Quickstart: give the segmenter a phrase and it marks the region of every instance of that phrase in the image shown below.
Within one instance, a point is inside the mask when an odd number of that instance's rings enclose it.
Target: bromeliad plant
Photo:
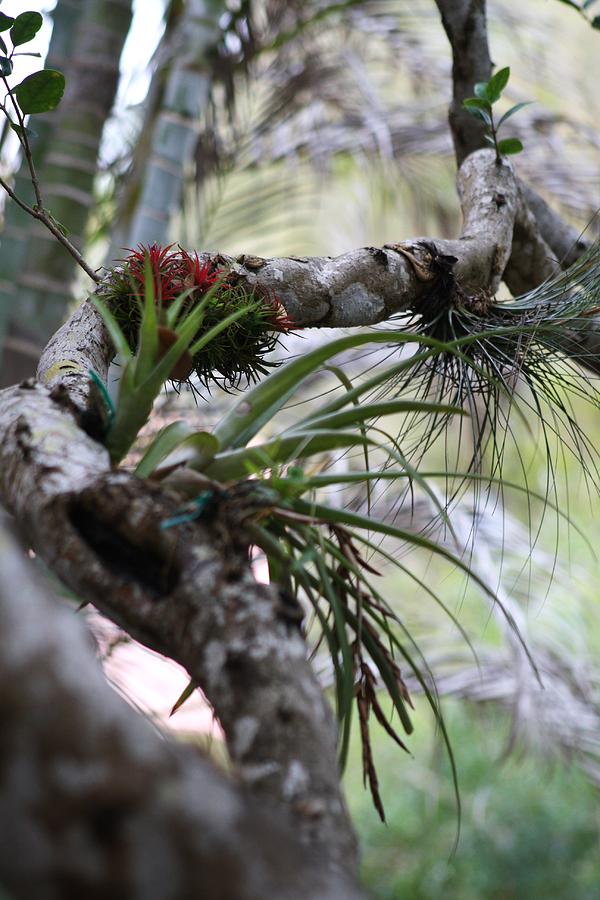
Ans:
[[[130,302],[138,310],[139,322],[135,352],[132,348],[131,333],[125,332],[111,309],[110,287],[107,295],[96,294],[91,299],[104,320],[115,348],[123,362],[117,403],[115,407],[102,384],[91,371],[89,376],[99,389],[108,412],[104,440],[113,464],[118,464],[131,448],[140,430],[149,418],[154,402],[165,382],[170,378],[184,377],[195,354],[200,353],[207,344],[245,315],[252,307],[251,301],[226,316],[217,324],[200,334],[206,308],[216,289],[214,285],[208,289],[201,300],[186,308],[186,302],[193,292],[192,287],[174,296],[169,306],[163,306],[157,299],[150,258],[147,253],[142,259],[144,284],[143,299],[133,290]]]
[[[410,698],[398,662],[408,665],[418,680],[438,720],[452,758],[445,728],[429,672],[402,620],[373,584],[381,563],[391,563],[416,580],[445,609],[442,601],[391,553],[387,539],[404,542],[442,556],[467,573],[470,567],[454,553],[422,535],[378,518],[370,512],[353,511],[328,503],[320,494],[328,488],[402,479],[421,485],[444,516],[444,511],[429,483],[406,461],[399,442],[375,423],[384,416],[419,415],[426,417],[463,415],[462,409],[448,405],[400,398],[381,402],[365,402],[365,395],[392,379],[442,352],[444,346],[434,339],[418,338],[420,353],[384,368],[355,387],[343,376],[344,390],[275,435],[255,444],[260,431],[273,426],[276,416],[308,377],[340,352],[371,344],[393,344],[398,348],[416,340],[414,334],[377,332],[340,338],[287,364],[249,392],[222,418],[212,433],[194,433],[181,421],[165,427],[137,465],[136,474],[141,477],[165,478],[167,483],[193,498],[177,515],[162,524],[169,529],[195,518],[208,518],[224,512],[235,521],[235,534],[245,528],[249,543],[261,548],[268,561],[271,578],[281,585],[289,598],[306,603],[312,608],[318,644],[324,640],[331,660],[340,728],[340,766],[346,761],[354,709],[358,717],[363,746],[364,773],[379,813],[384,816],[369,736],[369,719],[372,713],[399,746],[406,748],[398,729],[411,733]],[[364,469],[344,473],[328,471],[322,457],[332,451],[348,453],[358,450],[365,463]],[[376,694],[380,685],[389,694],[399,725],[386,714]],[[369,467],[371,455],[383,456],[383,467]],[[175,705],[175,710],[192,693],[192,683]],[[475,581],[491,596],[489,589],[475,576]]]
[[[183,250],[155,245],[134,250],[121,267],[111,271],[92,301],[104,319],[116,350],[123,362],[116,408],[95,374],[89,373],[101,394],[108,412],[104,440],[114,465],[124,458],[149,416],[156,398],[166,380],[187,381],[195,370],[205,387],[217,380],[216,369],[229,387],[238,384],[243,375],[252,381],[274,364],[262,358],[275,345],[280,335],[290,330],[291,323],[274,297],[265,297],[235,285],[229,275],[209,262],[201,263],[197,254],[192,255]]]
[[[250,290],[238,281],[237,276],[212,259],[201,260],[197,253],[190,253],[173,245],[162,247],[155,244],[147,247],[141,245],[124,259],[121,266],[111,271],[104,284],[103,294],[132,351],[136,349],[142,321],[147,279],[146,266],[150,269],[151,288],[158,313],[159,342],[165,347],[171,339],[165,320],[183,318],[196,307],[203,304],[203,314],[198,324],[194,344],[180,360],[169,376],[174,380],[186,381],[194,372],[203,387],[209,390],[216,383],[226,390],[237,387],[244,378],[248,382],[254,382],[276,364],[266,358],[275,347],[281,335],[289,332],[293,325],[275,295],[257,288]],[[229,317],[241,311],[241,315],[231,320],[207,341],[200,340]]]
[[[190,501],[162,527],[171,528],[195,518],[211,518],[224,512],[235,520],[235,533],[246,530],[248,543],[263,549],[271,575],[291,598],[300,599],[313,610],[317,642],[326,644],[331,663],[340,728],[340,764],[346,760],[353,715],[356,710],[363,744],[364,772],[378,810],[383,817],[369,735],[369,719],[372,714],[399,745],[404,746],[399,727],[411,733],[410,700],[398,663],[408,666],[428,698],[448,742],[430,673],[401,618],[377,588],[376,580],[383,564],[392,564],[406,573],[443,607],[442,600],[393,554],[390,541],[412,545],[441,556],[466,573],[497,604],[498,599],[460,556],[428,537],[377,517],[369,506],[354,511],[331,502],[330,488],[404,481],[425,491],[452,533],[446,504],[430,486],[430,476],[449,478],[449,472],[420,473],[402,445],[410,428],[402,428],[402,441],[378,423],[383,417],[402,416],[412,429],[419,418],[426,434],[448,426],[449,417],[477,419],[476,406],[482,404],[487,413],[473,425],[475,442],[482,449],[486,427],[500,454],[508,421],[495,418],[504,398],[515,404],[515,379],[521,373],[533,396],[528,405],[543,422],[542,401],[550,406],[553,416],[568,415],[569,398],[563,399],[550,365],[569,332],[575,344],[581,322],[598,309],[600,298],[600,251],[595,247],[569,270],[520,300],[498,305],[489,300],[480,311],[452,292],[400,329],[341,337],[291,362],[244,395],[210,432],[193,432],[183,421],[167,426],[148,449],[135,470],[140,477],[162,478]],[[277,416],[307,378],[341,352],[381,344],[396,351],[416,342],[419,350],[354,383],[332,365],[344,388],[328,396],[318,410],[300,414],[295,424],[277,427]],[[328,469],[327,456],[333,452],[364,460],[364,465],[346,473]],[[500,478],[471,470],[457,477],[505,489]],[[379,686],[388,693],[399,724],[392,722],[377,698]],[[509,612],[506,618],[521,641]],[[191,694],[192,684],[174,707]],[[261,431],[272,435],[259,440]]]
[[[408,392],[469,410],[467,424],[472,455],[466,468],[480,471],[486,457],[492,473],[502,474],[502,458],[512,434],[511,415],[521,416],[531,434],[531,423],[539,423],[548,459],[548,488],[552,488],[556,464],[550,460],[550,448],[557,436],[561,434],[559,460],[568,446],[594,488],[600,486],[600,471],[595,447],[579,424],[571,404],[578,398],[597,407],[600,397],[596,384],[579,372],[577,360],[585,363],[586,351],[585,333],[589,328],[589,318],[600,312],[600,243],[596,243],[570,267],[519,298],[500,302],[488,295],[466,296],[452,276],[446,276],[420,306],[396,317],[396,326],[439,342],[445,349],[436,355],[416,364],[407,377],[400,376],[376,389],[373,398],[380,399]],[[428,429],[426,441],[417,427],[410,457],[414,466],[446,425],[441,418]],[[405,443],[410,442],[409,428],[404,431]],[[523,460],[522,450],[516,445],[518,458]]]

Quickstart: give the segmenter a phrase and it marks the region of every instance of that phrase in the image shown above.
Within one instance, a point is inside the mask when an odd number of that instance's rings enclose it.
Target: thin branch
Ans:
[[[94,282],[100,283],[101,277],[89,267],[82,255],[72,242],[70,242],[57,225],[53,222],[46,209],[42,207],[31,207],[19,198],[9,186],[4,179],[0,178],[0,185],[14,202],[29,215],[42,223],[56,238],[62,246],[66,249],[79,265]]]
[[[89,267],[82,255],[57,225],[44,206],[40,185],[33,159],[31,148],[27,134],[24,117],[21,112],[5,76],[1,76],[3,82],[12,101],[18,121],[20,132],[18,136],[24,151],[32,185],[35,193],[36,202],[35,206],[30,206],[20,199],[4,180],[0,178],[0,185],[14,202],[29,215],[41,222],[70,254],[91,279],[97,283],[101,280],[100,276]],[[2,106],[3,111],[10,123],[11,121],[8,111]]]
[[[16,114],[20,129],[19,139],[24,150],[32,184],[35,194],[37,207],[43,209],[44,206],[39,181],[34,164],[31,150],[25,126],[25,121],[14,95],[8,83],[6,76],[2,76],[2,80],[11,99]],[[3,107],[5,114],[10,121],[10,117],[8,111]]]

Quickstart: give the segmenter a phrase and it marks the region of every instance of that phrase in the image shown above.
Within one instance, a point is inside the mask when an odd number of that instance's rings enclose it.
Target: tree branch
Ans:
[[[280,588],[256,584],[248,565],[249,541],[234,504],[222,507],[210,522],[196,521],[163,531],[160,524],[176,512],[181,499],[164,487],[110,469],[107,451],[81,430],[82,412],[95,402],[89,386],[89,369],[104,379],[112,354],[109,336],[95,308],[87,301],[47,344],[38,368],[41,384],[27,383],[0,394],[0,495],[41,557],[64,582],[144,644],[180,662],[203,689],[224,728],[233,762],[252,793],[288,808],[304,841],[320,851],[325,866],[334,871],[354,871],[357,849],[340,791],[332,716],[306,658],[306,646],[297,628],[297,610]],[[260,260],[243,257],[232,263],[240,279],[276,291],[296,319],[322,325],[361,324],[388,317],[393,310],[405,309],[428,292],[436,275],[430,264],[439,253],[451,257],[463,289],[475,292],[497,287],[508,257],[518,195],[510,164],[496,164],[492,151],[482,151],[465,161],[458,180],[464,215],[464,232],[457,241],[418,241],[349,253],[339,258]]]
[[[453,96],[449,110],[449,122],[454,144],[457,163],[460,167],[468,155],[484,147],[485,126],[480,120],[473,117],[462,106],[464,99],[472,96],[475,83],[489,80],[492,70],[487,34],[486,0],[435,0],[451,47],[453,60]],[[557,264],[564,267],[571,265],[591,244],[575,229],[554,212],[532,187],[519,181],[522,196],[521,205],[527,205],[533,214],[533,219],[524,211],[521,215],[521,227],[516,230],[516,240],[506,274],[506,281],[512,292],[516,294],[535,288],[555,270]]]
[[[0,882],[14,897],[104,896],[166,900],[174,896],[217,900],[225,896],[243,900],[263,900],[267,898],[329,900],[359,899],[355,887],[339,874],[333,879],[319,867],[319,858],[301,846],[285,818],[226,779],[190,747],[166,740],[109,689],[93,656],[91,643],[80,618],[50,597],[0,520],[0,720],[4,746],[0,758],[0,816],[6,825],[0,845]]]
[[[306,647],[297,626],[297,611],[277,587],[257,584],[251,573],[243,524],[235,519],[234,510],[222,510],[208,523],[196,522],[163,531],[161,523],[176,512],[181,502],[177,495],[127,473],[110,471],[107,451],[78,428],[65,386],[50,393],[40,385],[26,383],[0,393],[0,496],[36,550],[54,572],[83,599],[88,600],[142,643],[180,662],[203,689],[224,729],[232,758],[245,784],[266,801],[288,809],[302,840],[318,852],[323,866],[333,871],[355,873],[356,845],[340,789],[333,718],[306,657]]]
[[[387,320],[392,314],[412,308],[428,293],[432,285],[432,253],[457,257],[453,271],[465,291],[496,290],[502,277],[511,247],[513,226],[519,207],[518,194],[511,165],[505,161],[497,165],[492,150],[482,150],[468,158],[458,173],[458,187],[463,213],[463,231],[458,240],[419,238],[378,248],[371,247],[354,250],[337,257],[297,257],[266,259],[244,255],[235,258],[206,253],[201,256],[233,269],[241,282],[276,294],[296,324],[303,326],[343,327],[367,325]],[[43,353],[38,368],[37,377],[49,387],[64,383],[78,405],[84,405],[89,391],[88,369],[92,368],[104,380],[113,352],[99,313],[87,301],[75,312],[50,341]]]
[[[72,243],[45,208],[43,201],[39,179],[37,175],[24,117],[20,109],[14,94],[9,85],[6,77],[2,74],[1,79],[11,100],[18,121],[19,129],[18,137],[24,152],[36,201],[34,206],[30,206],[19,198],[4,180],[0,178],[0,185],[14,202],[25,212],[42,223],[75,260],[78,264],[94,282],[98,283],[100,279],[97,273],[90,268],[80,252]],[[11,123],[10,116],[5,106],[1,106],[3,111],[9,123]]]

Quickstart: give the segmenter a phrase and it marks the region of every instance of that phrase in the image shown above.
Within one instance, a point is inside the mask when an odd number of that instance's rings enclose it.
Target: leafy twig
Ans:
[[[489,131],[485,136],[485,140],[493,147],[496,153],[496,161],[500,162],[502,155],[517,154],[523,150],[523,146],[520,140],[516,138],[509,138],[498,141],[498,132],[503,123],[511,116],[530,103],[524,102],[515,105],[502,115],[499,121],[495,122],[493,112],[493,106],[500,98],[510,76],[510,67],[504,67],[494,74],[489,81],[475,84],[474,89],[475,96],[464,100],[463,107],[474,116],[482,120],[486,125]]]
[[[24,152],[36,201],[31,207],[17,195],[1,177],[0,185],[14,202],[29,215],[42,223],[69,253],[92,280],[98,283],[101,279],[88,265],[80,252],[68,238],[65,230],[44,205],[41,189],[34,162],[27,129],[25,125],[25,115],[51,111],[58,105],[64,92],[65,80],[61,73],[51,69],[44,69],[28,76],[12,89],[7,79],[13,68],[12,60],[15,55],[15,48],[32,40],[41,26],[42,18],[39,13],[30,11],[13,18],[9,16],[3,17],[1,32],[9,29],[13,47],[9,55],[0,56],[0,75],[15,112],[17,125],[12,119],[5,102],[0,104],[0,109],[17,135]],[[5,41],[0,37],[0,51],[8,53]]]

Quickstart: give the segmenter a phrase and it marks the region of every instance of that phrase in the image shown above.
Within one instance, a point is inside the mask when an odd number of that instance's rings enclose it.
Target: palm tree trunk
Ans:
[[[226,7],[224,0],[189,0],[185,5],[172,4],[167,20],[166,29],[157,54],[158,62],[147,103],[145,120],[127,186],[120,204],[120,214],[112,236],[109,259],[117,258],[124,247],[133,247],[140,243],[167,243],[172,216],[180,209],[185,178],[192,165],[203,115],[207,106],[212,80],[211,52],[215,49],[220,35],[219,20]]]
[[[93,190],[99,147],[104,126],[113,104],[118,82],[120,56],[131,20],[131,0],[86,0],[73,6],[82,8],[71,31],[72,41],[63,69],[67,80],[67,90],[63,102],[55,114],[45,136],[38,172],[45,203],[56,219],[68,228],[72,242],[81,249],[86,224],[93,204]],[[42,344],[61,322],[68,304],[68,286],[75,272],[75,265],[70,255],[57,244],[55,238],[33,219],[22,224],[20,234],[21,242],[13,266],[12,278],[4,276],[12,289],[12,326],[34,344]],[[15,374],[2,372],[2,379],[12,384]],[[56,37],[56,46],[65,45],[65,33]]]
[[[37,343],[31,342],[19,326],[17,306],[17,278],[26,256],[30,218],[21,208],[7,199],[5,204],[3,226],[0,238],[0,354],[2,358],[2,376],[7,368],[16,377],[6,380],[2,377],[2,384],[19,380],[27,373],[21,369],[24,362],[31,370],[40,352]],[[70,47],[73,41],[76,26],[80,16],[81,6],[79,0],[59,0],[52,13],[53,25],[45,66],[65,72]],[[35,130],[36,134],[31,140],[33,158],[37,169],[41,169],[55,124],[55,114],[49,113],[36,116]],[[27,162],[22,158],[14,179],[13,187],[17,195],[30,204],[35,201]],[[27,364],[28,348],[31,355],[31,363]],[[8,327],[8,334],[5,341],[5,332]]]

